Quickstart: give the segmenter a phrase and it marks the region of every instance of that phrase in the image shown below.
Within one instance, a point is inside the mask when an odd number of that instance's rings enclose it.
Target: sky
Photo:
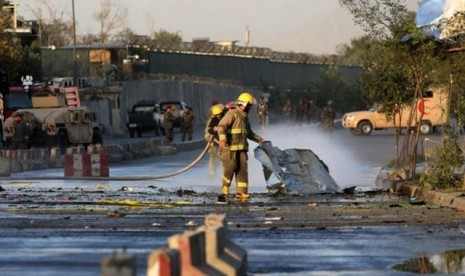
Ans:
[[[249,46],[270,48],[275,51],[306,53],[319,55],[336,53],[337,46],[363,34],[359,28],[353,24],[351,16],[345,8],[341,7],[338,0],[110,0],[114,3],[127,9],[127,15],[124,26],[131,28],[136,34],[147,35],[152,31],[164,30],[180,34],[184,41],[190,41],[196,38],[208,38],[212,41],[236,40],[238,45],[245,46],[246,30],[249,29]],[[74,0],[77,29],[77,35],[97,33],[98,25],[93,18],[94,11],[99,10],[100,0]],[[18,4],[18,14],[28,20],[36,19],[32,11],[42,7],[44,17],[48,14],[42,2],[46,1],[59,13],[63,13],[71,19],[72,11],[72,0],[9,0]],[[409,9],[414,11],[418,9],[418,0],[405,0]]]
[[[436,24],[442,20],[447,19],[451,17],[458,11],[465,11],[465,0],[423,0],[418,8],[416,21],[417,25],[422,26],[430,26],[430,31],[438,37],[442,39],[456,33],[454,26],[452,24],[452,28],[447,28],[439,29],[431,26],[432,24]]]

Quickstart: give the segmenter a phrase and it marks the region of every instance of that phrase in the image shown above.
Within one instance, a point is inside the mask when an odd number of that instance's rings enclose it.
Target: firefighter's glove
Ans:
[[[219,146],[221,149],[226,148],[226,141],[222,140],[224,141],[220,141],[219,144]]]

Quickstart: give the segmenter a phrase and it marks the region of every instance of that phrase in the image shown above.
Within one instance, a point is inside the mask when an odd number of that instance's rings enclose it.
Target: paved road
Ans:
[[[323,275],[411,275],[390,269],[412,257],[426,256],[452,249],[464,249],[465,214],[454,210],[427,205],[409,198],[373,191],[377,169],[391,159],[393,137],[390,133],[380,132],[368,137],[355,137],[345,130],[337,130],[330,136],[320,134],[316,128],[306,126],[287,128],[269,128],[261,134],[280,148],[310,148],[327,163],[336,182],[343,187],[356,185],[361,192],[347,195],[320,195],[304,197],[278,197],[267,195],[260,164],[250,157],[252,199],[246,204],[232,203],[228,205],[215,205],[219,179],[208,179],[206,159],[193,169],[181,175],[166,180],[135,182],[76,181],[0,182],[5,191],[0,193],[0,275],[99,275],[99,263],[102,257],[124,248],[137,255],[138,275],[145,275],[146,260],[148,253],[164,245],[168,236],[191,228],[188,224],[201,224],[206,214],[213,212],[227,213],[232,239],[247,250],[250,274]],[[111,166],[111,176],[166,174],[187,165],[201,150],[170,156],[163,156]],[[26,172],[21,174],[60,175],[63,170],[47,170],[38,172]]]

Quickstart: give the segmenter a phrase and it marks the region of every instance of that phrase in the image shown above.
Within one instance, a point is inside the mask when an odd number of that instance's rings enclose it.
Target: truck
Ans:
[[[80,105],[78,89],[74,86],[56,88],[50,87],[42,91],[31,94],[31,108],[20,108],[15,110],[10,117],[6,118],[3,125],[3,129],[7,146],[11,144],[11,140],[14,134],[15,126],[13,116],[20,113],[27,122],[30,129],[30,138],[26,147],[51,147],[58,146],[63,154],[68,146],[98,144],[102,144],[103,140],[99,125],[93,122],[93,113],[88,109]]]
[[[380,112],[379,108],[376,105],[367,111],[357,111],[344,114],[342,120],[342,126],[351,130],[352,134],[357,135],[370,135],[373,130],[379,130],[395,128],[394,121],[402,128],[413,127],[419,123],[421,134],[428,134],[432,133],[440,126],[449,122],[448,113],[448,93],[444,88],[434,87],[423,92],[423,97],[415,103],[416,111],[416,116],[409,126],[408,120],[413,109],[409,106],[404,107],[401,111],[400,117],[389,117],[384,113]]]
[[[128,113],[128,123],[126,124],[130,137],[133,138],[137,135],[137,137],[142,137],[143,132],[153,132],[157,136],[164,132],[162,125],[163,121],[163,117],[161,109],[158,103],[154,100],[143,100],[136,102]]]

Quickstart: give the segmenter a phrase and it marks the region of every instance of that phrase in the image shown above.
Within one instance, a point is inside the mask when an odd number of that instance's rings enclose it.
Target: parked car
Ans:
[[[185,102],[179,101],[166,101],[160,103],[160,107],[162,111],[162,115],[168,106],[172,106],[173,114],[176,118],[176,120],[174,124],[174,127],[180,127],[181,125],[181,117],[183,113],[185,108],[188,107],[192,112],[192,108],[188,106]]]
[[[130,137],[134,138],[136,134],[139,137],[141,137],[143,132],[153,131],[156,136],[164,133],[164,128],[163,130],[162,123],[163,117],[160,106],[157,102],[152,100],[148,101],[139,101],[133,105],[132,109],[128,113],[128,121],[127,125]]]

